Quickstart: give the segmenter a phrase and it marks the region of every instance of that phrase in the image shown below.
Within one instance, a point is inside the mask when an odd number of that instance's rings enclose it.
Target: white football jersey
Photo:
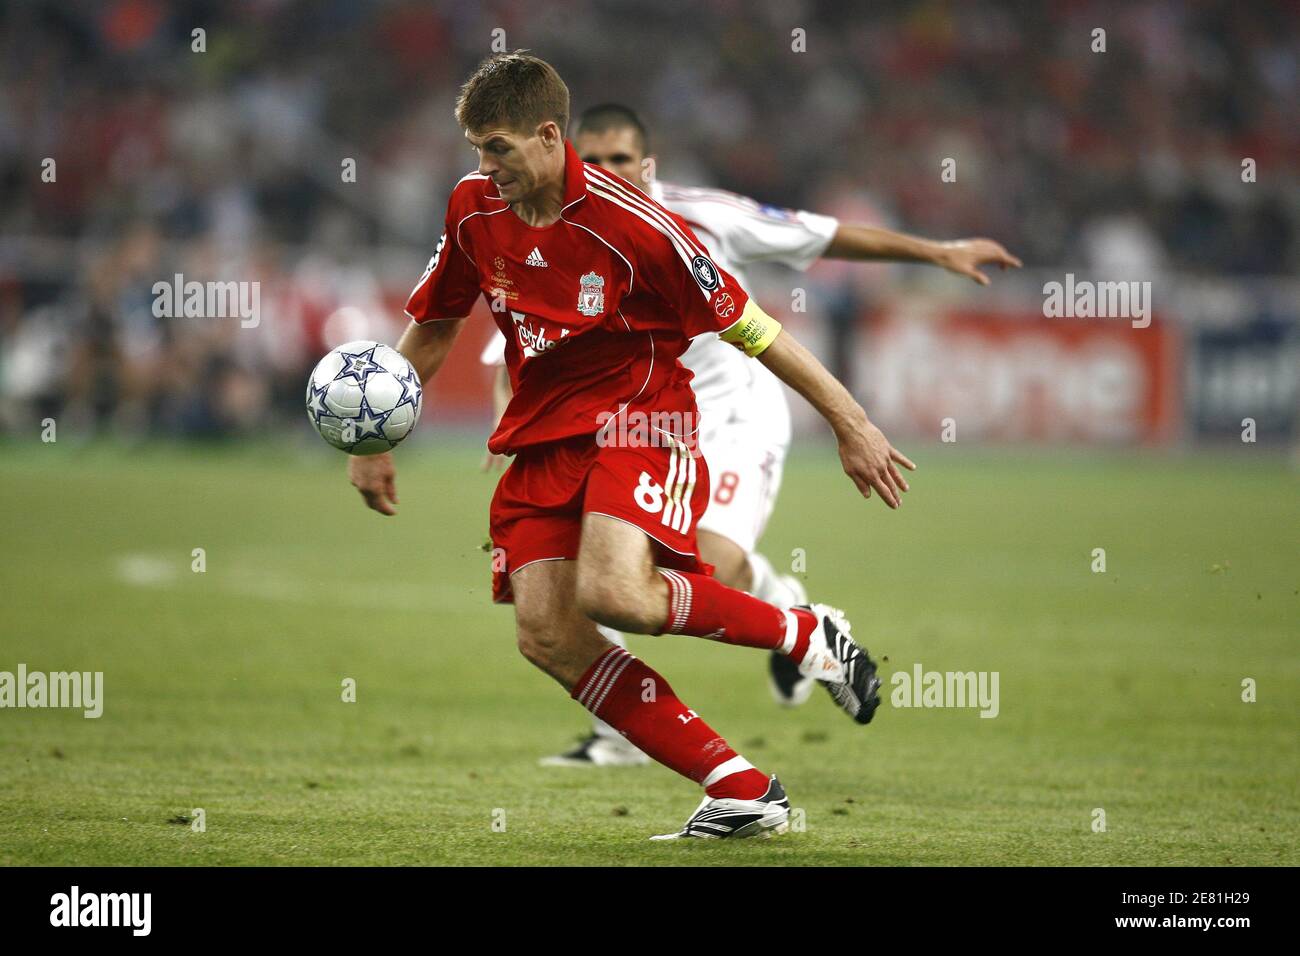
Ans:
[[[762,204],[752,199],[720,189],[677,186],[655,180],[651,185],[649,196],[684,219],[708,249],[715,263],[735,277],[746,291],[751,288],[744,266],[757,262],[778,262],[799,270],[805,270],[825,252],[839,225],[834,217]],[[766,368],[714,334],[696,336],[680,361],[695,374],[692,383],[700,410],[702,428],[707,432],[719,426],[742,405],[751,414],[759,408],[771,411],[773,435],[788,441],[789,415],[779,381]],[[504,338],[497,332],[484,350],[480,361],[490,366],[504,363]]]

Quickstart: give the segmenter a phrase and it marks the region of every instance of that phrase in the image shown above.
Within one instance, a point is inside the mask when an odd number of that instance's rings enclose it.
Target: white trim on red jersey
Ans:
[[[690,239],[689,235],[651,203],[646,202],[644,196],[632,196],[640,191],[626,185],[603,188],[605,183],[610,181],[610,177],[602,173],[599,178],[592,175],[595,170],[589,165],[586,170],[589,193],[599,196],[646,222],[668,238],[687,269],[694,275],[694,260],[701,256],[708,258],[707,250]],[[711,295],[711,290],[698,286],[707,301]],[[717,288],[725,287],[725,283],[719,272],[717,278]]]
[[[629,295],[634,288],[635,271],[629,259],[618,248],[595,231],[588,227],[564,218],[562,209],[560,219],[569,225],[582,229],[590,234],[618,255],[623,260],[629,271]]]
[[[665,216],[651,196],[649,200],[644,192],[597,167],[588,164],[584,167],[589,185],[596,178],[610,189],[622,195],[630,201],[646,210],[690,248],[699,254],[703,254],[707,251],[686,232],[681,229],[669,216]]]
[[[705,255],[748,288],[743,266],[755,261],[779,261],[795,269],[804,269],[823,253],[839,223],[835,218],[800,210],[783,210],[763,206],[755,200],[725,190],[654,182],[650,184],[649,197],[713,238]],[[749,361],[723,342],[716,346],[698,341],[692,345],[691,359],[701,358],[712,367],[713,359],[747,369],[746,386],[760,372],[748,366]],[[588,164],[585,168],[589,187],[598,176],[602,187],[601,198],[621,206],[603,192],[604,183],[609,183],[611,191],[642,208],[653,208],[641,190]],[[481,353],[480,362],[486,365],[499,365],[504,363],[504,338],[494,334]],[[692,366],[697,373],[697,383],[705,386],[704,400],[712,398],[707,379],[699,379],[700,368]],[[736,236],[742,233],[749,244],[736,256]],[[671,218],[673,232],[684,235]],[[666,218],[655,209],[658,219]]]
[[[464,247],[460,240],[460,232],[465,222],[474,217],[479,215],[486,216],[496,215],[509,210],[508,205],[499,210],[485,211],[475,211],[464,217],[457,223],[455,235],[455,240],[457,245],[461,251],[471,263],[477,267],[477,263]]]

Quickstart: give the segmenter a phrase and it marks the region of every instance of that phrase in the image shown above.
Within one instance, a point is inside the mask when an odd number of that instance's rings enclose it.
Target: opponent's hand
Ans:
[[[901,504],[901,494],[909,490],[909,485],[898,470],[898,464],[909,470],[915,470],[916,465],[894,448],[879,429],[862,415],[861,419],[853,425],[838,431],[839,453],[845,473],[852,479],[864,498],[869,498],[873,487],[889,507],[897,509]]]
[[[368,507],[382,514],[391,516],[397,514],[395,506],[398,502],[395,483],[395,469],[391,452],[368,456],[353,456],[349,458],[348,469],[349,478],[354,487],[360,492]]]
[[[984,238],[972,238],[938,243],[939,248],[935,260],[936,264],[957,274],[965,276],[982,285],[990,285],[990,279],[978,267],[984,265],[996,265],[1004,270],[1009,267],[1018,268],[1022,266],[1022,261],[1008,252],[1000,243]]]
[[[498,455],[488,451],[485,454],[480,466],[480,470],[485,473],[502,472],[508,467],[512,460],[512,456],[504,455]]]

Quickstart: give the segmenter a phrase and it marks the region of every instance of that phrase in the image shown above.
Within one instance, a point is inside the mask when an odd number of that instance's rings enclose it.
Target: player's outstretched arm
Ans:
[[[853,260],[891,260],[929,263],[970,278],[983,286],[991,281],[978,267],[985,265],[995,265],[1003,269],[1020,267],[1023,263],[997,242],[986,238],[971,238],[949,241],[936,241],[871,226],[840,223],[822,258]]]
[[[420,323],[410,322],[395,348],[411,362],[425,385],[432,379],[446,358],[465,320],[465,318]],[[395,515],[398,501],[395,483],[395,468],[391,452],[370,456],[354,456],[349,458],[348,471],[350,481],[359,491],[368,507],[384,515]]]
[[[395,348],[410,361],[420,376],[422,384],[428,385],[445,360],[467,318],[456,318],[421,323],[409,322]]]
[[[879,429],[869,421],[864,410],[838,380],[804,347],[783,329],[757,357],[779,378],[805,398],[831,426],[838,440],[839,453],[844,470],[866,498],[874,487],[891,509],[900,507],[902,493],[909,490],[909,485],[898,470],[898,465],[913,471],[916,465],[894,448]]]

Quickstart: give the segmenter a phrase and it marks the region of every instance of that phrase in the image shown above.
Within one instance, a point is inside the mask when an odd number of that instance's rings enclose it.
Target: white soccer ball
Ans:
[[[353,455],[373,455],[391,450],[412,431],[419,418],[422,405],[422,390],[418,374],[408,360],[391,347],[372,341],[352,341],[331,350],[316,366],[309,379],[306,397],[308,415],[315,428],[328,443]]]

